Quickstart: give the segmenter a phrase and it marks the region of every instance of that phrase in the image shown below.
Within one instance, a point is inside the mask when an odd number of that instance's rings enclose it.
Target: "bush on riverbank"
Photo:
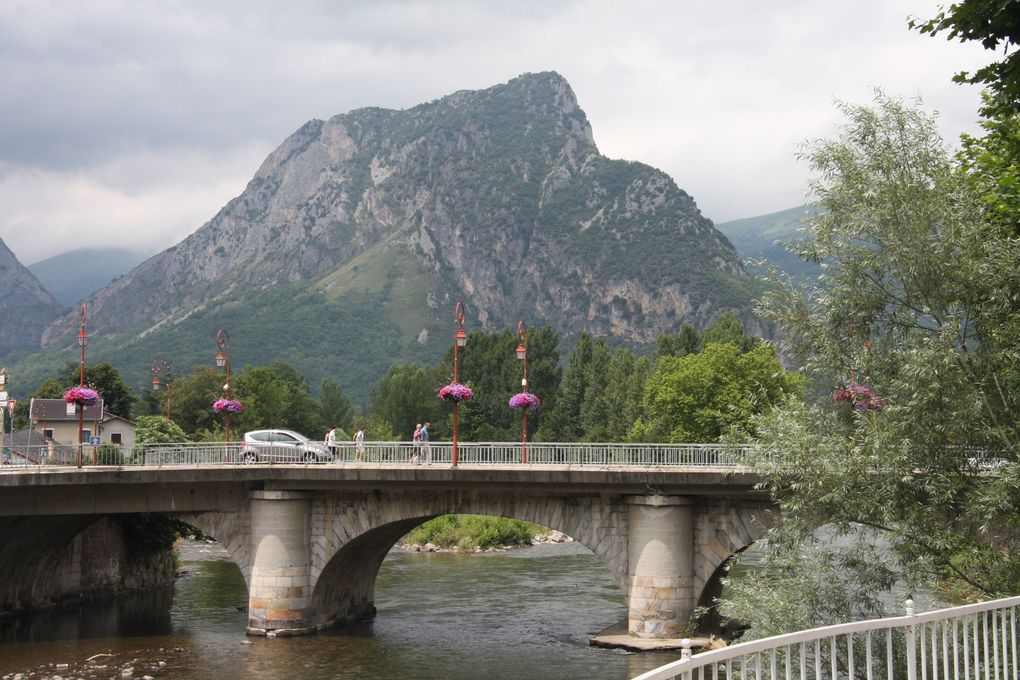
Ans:
[[[429,543],[444,549],[472,550],[476,548],[485,549],[531,545],[533,537],[546,531],[540,526],[519,520],[500,517],[473,515],[444,515],[428,521],[411,531],[400,543],[407,544],[415,544],[424,545]]]

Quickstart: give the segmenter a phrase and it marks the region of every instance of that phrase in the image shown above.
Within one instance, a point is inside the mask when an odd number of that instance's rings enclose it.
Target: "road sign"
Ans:
[[[17,402],[18,401],[14,399],[10,399],[8,402],[8,408],[13,412],[16,406]]]

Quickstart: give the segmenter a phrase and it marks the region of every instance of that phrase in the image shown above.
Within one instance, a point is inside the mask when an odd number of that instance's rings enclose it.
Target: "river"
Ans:
[[[304,637],[267,639],[245,637],[247,593],[239,571],[216,545],[190,541],[181,549],[186,573],[170,588],[85,605],[70,611],[51,611],[16,620],[0,621],[0,676],[21,672],[30,677],[121,677],[126,666],[132,669],[132,676],[196,680],[263,679],[432,679],[623,680],[677,658],[677,653],[632,653],[590,647],[589,637],[627,617],[624,597],[599,559],[576,543],[550,544],[498,553],[470,554],[391,552],[381,567],[375,590],[377,613],[375,620]]]

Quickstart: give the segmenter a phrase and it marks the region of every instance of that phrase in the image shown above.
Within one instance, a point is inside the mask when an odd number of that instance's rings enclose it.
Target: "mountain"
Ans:
[[[6,357],[11,351],[21,349],[38,349],[43,331],[49,323],[53,321],[62,310],[62,306],[45,290],[38,280],[16,257],[4,242],[0,239],[0,357]]]
[[[84,248],[63,253],[40,261],[27,267],[60,304],[67,306],[82,300],[132,269],[148,256],[144,253],[122,248]]]
[[[716,224],[716,228],[727,236],[742,258],[753,260],[764,259],[794,277],[815,277],[820,270],[816,264],[805,261],[790,253],[780,243],[798,239],[799,231],[817,211],[815,207],[804,205],[778,212]]]
[[[395,360],[436,361],[452,344],[454,303],[464,300],[468,330],[514,328],[520,318],[532,326],[552,323],[567,341],[585,331],[636,346],[653,344],[659,334],[678,331],[684,321],[702,329],[722,311],[734,311],[757,329],[749,308],[751,282],[730,242],[700,213],[693,199],[664,173],[645,164],[609,159],[599,153],[588,121],[568,83],[556,73],[538,73],[479,91],[463,91],[402,111],[368,108],[306,123],[269,155],[242,193],[187,239],[146,261],[89,298],[90,356],[109,360],[140,385],[148,358],[160,353],[183,367],[212,361],[216,328],[226,327],[232,338],[233,366],[286,358],[316,385],[323,376],[337,379],[348,393],[362,398]],[[37,357],[31,369],[40,371],[70,351],[79,317],[69,312],[48,327],[43,339],[51,355]]]

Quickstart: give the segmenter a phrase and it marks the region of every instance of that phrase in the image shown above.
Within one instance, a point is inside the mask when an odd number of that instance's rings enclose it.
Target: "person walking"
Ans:
[[[422,425],[417,423],[412,437],[413,453],[410,462],[415,465],[420,463],[421,443],[421,438],[420,433]]]
[[[362,425],[358,430],[354,437],[355,447],[355,461],[362,461],[364,453],[364,428]]]
[[[335,462],[340,462],[340,457],[338,453],[338,446],[336,440],[336,428],[334,425],[326,434],[324,443]]]
[[[422,457],[425,465],[431,465],[431,452],[429,442],[429,433],[428,429],[430,424],[429,421],[425,421],[419,431],[419,435],[421,448]]]

